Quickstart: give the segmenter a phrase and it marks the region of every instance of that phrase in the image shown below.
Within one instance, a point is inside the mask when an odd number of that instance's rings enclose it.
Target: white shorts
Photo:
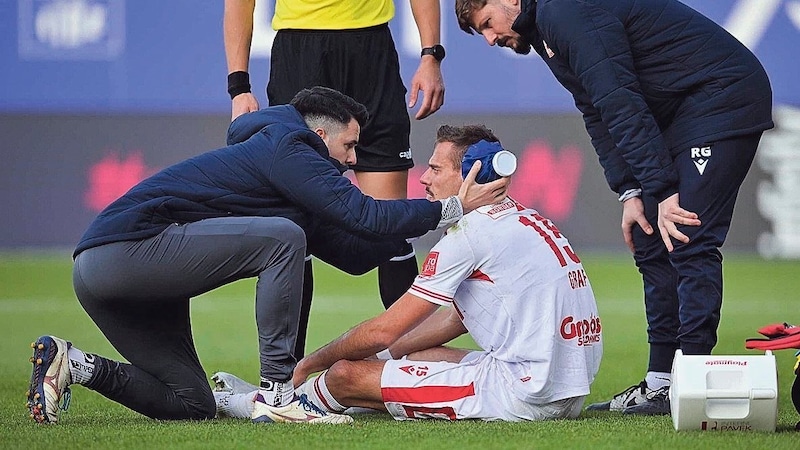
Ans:
[[[563,399],[545,404],[536,404],[524,402],[516,397],[510,388],[513,372],[504,367],[514,364],[502,362],[488,356],[486,352],[474,351],[465,356],[460,363],[413,361],[404,359],[386,361],[381,378],[382,397],[387,409],[396,420],[425,419],[471,419],[517,421],[536,421],[565,418],[574,418],[579,415],[585,400],[584,396]]]

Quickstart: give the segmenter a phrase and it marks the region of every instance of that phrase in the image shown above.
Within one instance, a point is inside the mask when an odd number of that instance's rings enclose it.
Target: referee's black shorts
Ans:
[[[305,88],[319,85],[335,89],[348,95],[366,106],[370,117],[361,131],[359,144],[357,148],[357,164],[351,167],[356,171],[385,172],[405,170],[413,167],[409,142],[410,121],[405,102],[406,89],[401,78],[398,57],[388,24],[368,28],[352,30],[278,30],[272,49],[270,74],[267,90],[270,105],[288,104],[297,92]]]

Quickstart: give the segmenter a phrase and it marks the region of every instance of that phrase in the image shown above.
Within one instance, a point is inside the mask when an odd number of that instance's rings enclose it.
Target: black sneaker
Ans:
[[[639,384],[631,386],[623,391],[613,396],[611,400],[604,402],[590,404],[586,408],[587,411],[622,411],[626,408],[641,404],[647,401],[647,396],[653,392],[647,386],[646,382],[643,379]]]
[[[622,412],[623,414],[642,415],[668,415],[671,413],[669,396],[669,386],[664,386],[664,387],[654,390],[649,393],[645,402],[625,408]]]

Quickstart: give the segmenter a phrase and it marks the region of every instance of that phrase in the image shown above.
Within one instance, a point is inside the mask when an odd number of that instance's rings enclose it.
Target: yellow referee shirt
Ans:
[[[272,25],[275,30],[288,29],[311,29],[322,30],[355,29],[369,27],[389,22],[394,15],[395,11],[393,0],[277,0]]]

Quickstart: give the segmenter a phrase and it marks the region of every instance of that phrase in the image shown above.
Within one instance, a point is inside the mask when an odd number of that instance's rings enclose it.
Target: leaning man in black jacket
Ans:
[[[341,174],[348,164],[355,164],[355,146],[367,115],[365,107],[339,92],[320,87],[302,90],[289,105],[270,108],[244,115],[231,125],[229,141],[240,142],[182,161],[142,181],[100,213],[82,237],[74,253],[73,283],[80,304],[128,364],[81,351],[63,339],[45,335],[35,342],[28,403],[32,419],[42,423],[56,423],[63,404],[68,404],[71,384],[81,384],[148,417],[159,419],[206,419],[215,417],[216,403],[193,344],[189,312],[190,298],[239,279],[257,276],[255,307],[259,343],[261,385],[252,417],[254,422],[304,422],[349,423],[350,417],[325,413],[302,396],[296,397],[291,380],[296,361],[293,354],[300,312],[304,262],[307,252],[349,273],[363,273],[394,256],[408,239],[459,219],[463,213],[503,198],[508,180],[484,186],[474,183],[475,169],[459,194],[443,201],[413,200],[378,201],[364,195]]]
[[[722,299],[722,258],[719,248],[723,245],[730,225],[737,193],[752,163],[762,132],[772,127],[770,80],[754,55],[723,28],[676,0],[456,0],[456,14],[461,28],[468,33],[481,33],[490,45],[506,46],[523,55],[535,49],[562,85],[572,93],[612,190],[623,204],[621,231],[643,277],[650,357],[646,378],[605,402],[591,405],[588,409],[613,410],[634,414],[667,414],[671,364],[676,348],[687,354],[709,354],[716,344]]]

